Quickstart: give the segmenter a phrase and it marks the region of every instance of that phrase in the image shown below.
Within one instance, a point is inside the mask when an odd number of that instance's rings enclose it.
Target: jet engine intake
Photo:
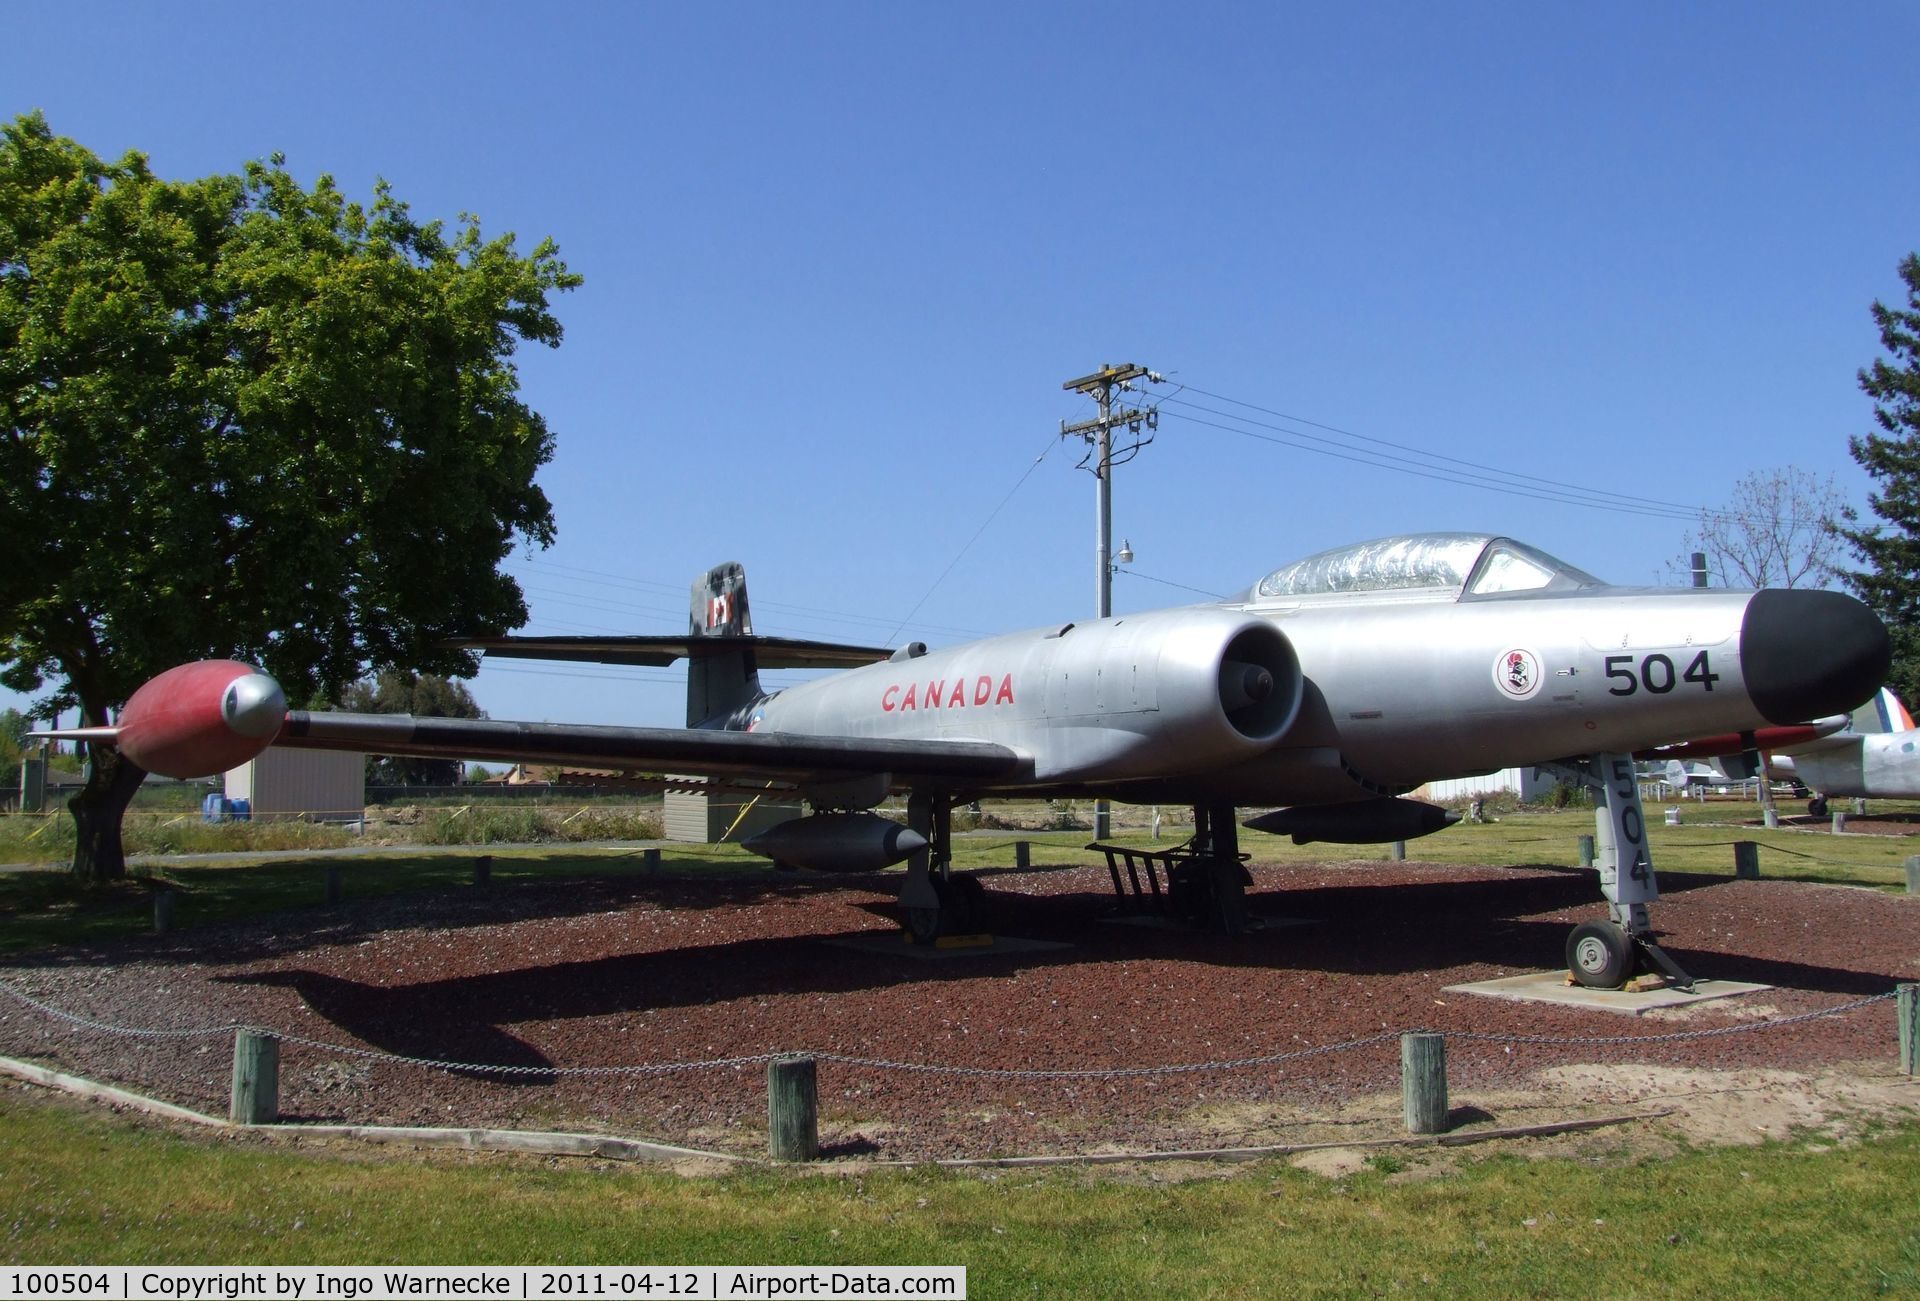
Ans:
[[[1251,740],[1266,742],[1277,740],[1291,722],[1299,706],[1303,685],[1298,663],[1290,644],[1274,625],[1261,621],[1244,627],[1230,640],[1222,653],[1218,676],[1220,706],[1226,718],[1239,733]]]

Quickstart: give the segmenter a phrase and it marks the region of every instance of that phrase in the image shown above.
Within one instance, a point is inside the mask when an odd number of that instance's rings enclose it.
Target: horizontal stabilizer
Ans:
[[[890,649],[769,636],[737,635],[708,635],[704,636],[615,636],[499,637],[460,639],[447,643],[452,648],[478,650],[490,655],[521,658],[658,667],[691,657],[707,657],[751,651],[759,669],[815,669],[852,667],[884,661],[892,654]]]

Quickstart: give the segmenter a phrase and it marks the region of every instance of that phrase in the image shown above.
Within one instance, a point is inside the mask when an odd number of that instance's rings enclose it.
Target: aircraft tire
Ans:
[[[1566,955],[1568,969],[1581,986],[1600,989],[1619,989],[1632,973],[1635,958],[1632,941],[1621,926],[1609,921],[1584,922],[1572,929],[1567,942]]]
[[[944,934],[951,933],[954,908],[954,901],[947,881],[937,876],[930,882],[940,902],[934,907],[908,907],[904,909],[906,928],[913,943],[923,945],[932,944]]]
[[[971,874],[955,874],[946,881],[951,918],[948,932],[958,934],[975,934],[988,930],[989,904],[987,892],[979,878]]]
[[[1809,815],[1817,819],[1829,817],[1829,806],[1827,798],[1818,796],[1809,800],[1808,807]]]

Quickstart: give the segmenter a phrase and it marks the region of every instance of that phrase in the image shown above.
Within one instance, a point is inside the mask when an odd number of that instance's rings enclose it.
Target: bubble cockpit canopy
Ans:
[[[1252,602],[1366,593],[1391,593],[1464,599],[1604,586],[1599,579],[1540,550],[1508,538],[1484,534],[1445,532],[1389,537],[1321,552],[1276,570],[1257,583],[1247,597]]]

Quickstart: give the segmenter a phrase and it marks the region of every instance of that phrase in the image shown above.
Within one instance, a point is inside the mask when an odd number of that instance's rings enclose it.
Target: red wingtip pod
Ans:
[[[210,776],[244,764],[264,751],[278,734],[287,714],[284,695],[276,681],[251,666],[233,661],[201,661],[173,668],[144,684],[128,702],[120,718],[119,748],[131,761],[150,772],[181,779]]]

